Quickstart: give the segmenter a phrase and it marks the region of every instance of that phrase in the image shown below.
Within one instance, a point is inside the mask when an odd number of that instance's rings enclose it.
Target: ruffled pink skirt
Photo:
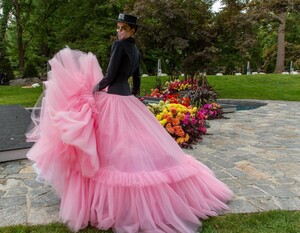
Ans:
[[[148,109],[135,96],[121,96],[99,92],[93,95],[91,90],[102,77],[101,70],[94,55],[68,49],[63,49],[50,62],[52,68],[50,76],[46,84],[45,96],[43,100],[41,113],[38,119],[38,123],[27,135],[28,139],[36,142],[28,154],[28,158],[34,161],[40,176],[53,186],[58,192],[61,198],[60,214],[62,221],[75,231],[82,229],[90,224],[100,229],[107,229],[112,228],[118,233],[155,232],[196,232],[201,224],[199,218],[203,219],[209,216],[214,216],[227,208],[226,202],[231,198],[232,193],[223,183],[216,178],[210,169],[189,155],[185,154],[170,135],[166,131]]]

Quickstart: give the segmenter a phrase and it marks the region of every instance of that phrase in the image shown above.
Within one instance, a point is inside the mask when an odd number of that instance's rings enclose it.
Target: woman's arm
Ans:
[[[124,52],[124,50],[121,45],[117,40],[112,46],[110,59],[106,74],[104,78],[99,82],[99,86],[98,89],[99,91],[105,88],[111,84],[115,79],[119,70],[119,68],[121,64]]]
[[[133,76],[133,83],[132,94],[136,96],[136,95],[140,94],[140,89],[141,81],[140,70],[139,65],[137,69],[134,73]]]

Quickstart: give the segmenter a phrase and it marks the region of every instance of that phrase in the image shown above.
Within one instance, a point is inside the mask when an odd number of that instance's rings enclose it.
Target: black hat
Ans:
[[[130,15],[122,13],[120,13],[118,17],[117,22],[124,22],[132,25],[139,26],[137,23],[137,17],[135,16]]]

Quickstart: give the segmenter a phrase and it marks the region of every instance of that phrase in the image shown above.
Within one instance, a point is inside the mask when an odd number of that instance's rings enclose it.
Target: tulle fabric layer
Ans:
[[[138,184],[130,185],[131,175],[128,174],[128,180],[126,186],[118,181],[126,179],[126,174],[122,173],[117,174],[99,174],[101,179],[96,179],[85,178],[79,173],[72,173],[67,183],[63,198],[61,213],[62,220],[70,226],[75,231],[90,224],[100,229],[114,228],[118,232],[195,232],[201,224],[198,218],[206,219],[209,216],[216,216],[221,210],[228,209],[225,203],[230,197],[230,193],[221,182],[215,179],[208,168],[195,163],[194,161],[189,161],[180,168],[173,168],[164,174],[163,171],[152,174],[136,174],[143,182]],[[105,175],[111,181],[115,178],[117,184],[107,184]],[[180,176],[189,178],[177,180]],[[162,176],[165,176],[165,180],[162,180]],[[191,175],[191,169],[194,175]]]
[[[27,141],[35,142],[34,146],[28,151],[27,157],[35,162],[35,167],[40,178],[53,185],[60,194],[62,194],[66,175],[72,170],[79,171],[85,176],[89,177],[95,174],[99,169],[99,160],[97,150],[97,145],[95,131],[95,117],[97,113],[95,106],[95,99],[93,95],[93,88],[103,77],[101,69],[95,56],[91,53],[86,53],[68,48],[65,48],[57,53],[49,62],[51,69],[48,73],[48,80],[44,83],[45,89],[38,101],[31,117],[33,123],[31,129],[26,133]]]
[[[35,162],[37,167],[41,171],[39,175],[54,187],[61,197],[61,205],[60,214],[61,218],[72,230],[77,231],[90,224],[100,229],[107,229],[112,228],[117,232],[183,232],[195,232],[201,223],[198,219],[216,215],[227,208],[226,203],[231,197],[232,193],[223,183],[216,178],[211,170],[192,157],[184,153],[174,140],[159,123],[149,110],[135,96],[122,96],[109,94],[102,92],[91,95],[93,87],[102,77],[101,70],[92,54],[74,53],[68,49],[61,52],[51,60],[52,72],[47,85],[38,126],[28,134],[28,138],[35,138],[36,143],[27,156]],[[67,66],[67,62],[78,64],[75,69],[74,64]]]

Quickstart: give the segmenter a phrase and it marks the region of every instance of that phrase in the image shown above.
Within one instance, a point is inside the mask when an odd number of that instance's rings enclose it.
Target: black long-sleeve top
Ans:
[[[129,39],[116,41],[112,44],[110,59],[106,74],[104,78],[99,82],[99,86],[98,91],[108,87],[108,93],[112,94],[125,95],[138,94],[140,87],[140,72],[139,65],[141,56],[139,51],[135,44],[134,39],[130,37]],[[133,78],[133,87],[131,91],[127,80],[131,75]]]

